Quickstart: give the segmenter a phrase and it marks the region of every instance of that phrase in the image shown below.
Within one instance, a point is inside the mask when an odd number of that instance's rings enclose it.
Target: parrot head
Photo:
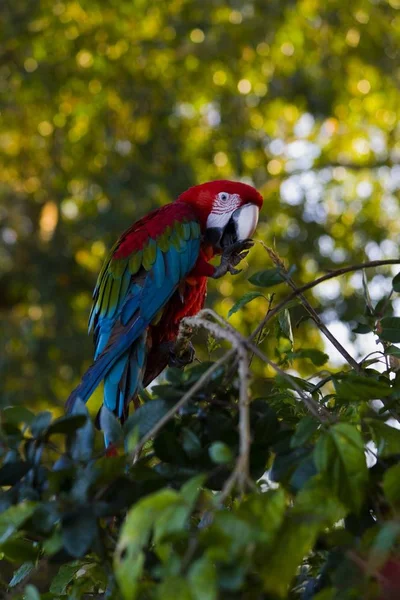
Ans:
[[[263,199],[260,193],[253,187],[247,184],[226,180],[217,180],[192,187],[179,196],[178,200],[190,204],[198,215],[205,239],[217,250],[221,250],[237,242],[243,241],[251,237],[257,227],[259,211],[263,203]]]

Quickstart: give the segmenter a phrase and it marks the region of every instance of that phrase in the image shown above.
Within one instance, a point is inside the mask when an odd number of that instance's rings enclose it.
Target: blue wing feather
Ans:
[[[121,309],[120,316],[121,323],[126,326],[133,317],[135,313],[139,310],[141,302],[143,289],[141,286],[133,284],[131,287],[130,293]]]
[[[166,278],[168,283],[173,286],[177,284],[181,277],[181,259],[182,255],[175,247],[171,247],[165,254],[166,270]]]
[[[122,417],[126,404],[140,387],[145,367],[147,328],[174,293],[180,281],[193,269],[199,254],[201,240],[199,227],[193,227],[193,223],[184,223],[184,236],[179,237],[179,249],[172,245],[166,250],[157,249],[155,260],[148,272],[139,271],[137,276],[131,276],[128,269],[123,273],[121,287],[115,308],[110,311],[101,306],[101,314],[91,311],[90,325],[95,325],[96,350],[94,363],[85,374],[80,384],[72,393],[66,404],[70,409],[78,396],[86,402],[103,378],[105,381],[104,404],[118,416]]]
[[[123,374],[124,370],[126,366],[126,362],[127,358],[125,352],[115,363],[109,371],[106,376],[104,380],[104,404],[110,411],[115,412],[117,408],[117,401],[119,394],[118,388],[119,382]]]
[[[157,248],[157,252],[155,261],[152,268],[151,273],[150,273],[156,287],[159,288],[163,285],[165,279],[166,273],[164,255],[160,248]]]

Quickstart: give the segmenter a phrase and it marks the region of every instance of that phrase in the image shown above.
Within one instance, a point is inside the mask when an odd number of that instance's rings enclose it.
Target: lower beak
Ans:
[[[252,236],[256,228],[258,221],[259,211],[258,207],[253,204],[246,204],[234,211],[229,221],[224,230],[221,240],[221,247],[224,248],[237,242],[246,240]]]

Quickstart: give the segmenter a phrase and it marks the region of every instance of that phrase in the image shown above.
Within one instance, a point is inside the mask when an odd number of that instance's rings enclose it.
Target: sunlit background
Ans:
[[[398,257],[399,230],[400,146],[398,119],[400,108],[400,0],[316,0],[288,1],[142,0],[30,2],[15,0],[0,5],[0,372],[2,404],[21,402],[34,406],[61,406],[92,358],[92,344],[85,332],[95,278],[108,249],[124,229],[147,211],[169,201],[191,185],[218,178],[239,179],[257,185],[266,200],[257,237],[275,248],[288,265],[296,265],[295,280],[304,284],[330,269],[362,261]],[[338,337],[351,343],[354,354],[375,350],[373,335],[357,336],[350,331],[364,311],[362,275],[357,273],[319,286],[311,297],[315,306]],[[246,280],[251,273],[272,266],[261,245],[250,252],[249,266],[234,283],[229,277],[211,286],[208,302],[224,317],[239,296],[253,288]],[[325,347],[317,329],[296,310],[292,311],[296,347]],[[264,316],[268,303],[261,297],[231,317],[232,324],[249,333]],[[368,271],[369,291],[373,304],[390,291],[390,276],[398,270],[386,268]],[[268,337],[264,345],[273,357],[273,336]],[[275,300],[286,292],[276,287]],[[338,357],[332,353],[334,364],[341,365]],[[399,299],[393,302],[400,314]]]

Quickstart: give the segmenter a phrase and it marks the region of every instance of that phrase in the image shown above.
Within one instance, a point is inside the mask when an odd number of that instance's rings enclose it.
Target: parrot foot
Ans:
[[[191,342],[186,341],[184,346],[171,343],[171,346],[169,350],[169,357],[168,366],[176,368],[182,368],[187,365],[193,362],[195,355],[195,350]]]
[[[248,250],[255,244],[251,239],[246,239],[248,240],[241,241],[226,247],[223,251],[220,264],[215,270],[214,274],[212,276],[215,280],[223,276],[228,272],[234,276],[242,271],[235,268],[248,254]]]

